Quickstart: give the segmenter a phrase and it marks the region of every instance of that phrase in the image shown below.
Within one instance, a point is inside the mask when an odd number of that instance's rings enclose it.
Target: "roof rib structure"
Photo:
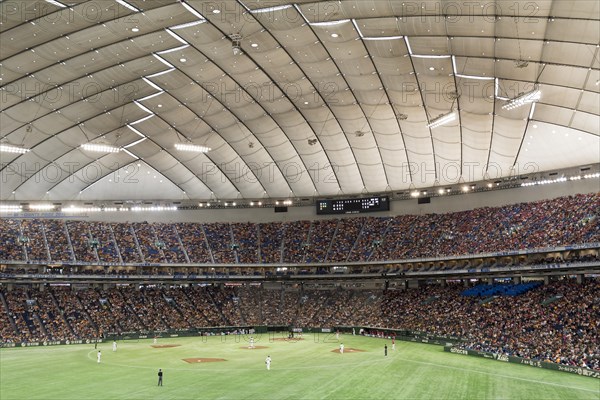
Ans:
[[[480,5],[472,2],[364,0],[330,1],[141,0],[12,1],[0,3],[0,98],[0,136],[2,144],[30,150],[23,153],[0,152],[1,200],[249,199],[348,195],[432,187],[598,163],[600,158],[600,3],[592,0],[489,1]],[[511,109],[504,104],[537,88],[541,98]],[[177,150],[175,144],[193,144],[210,148],[206,154]],[[81,147],[86,142],[116,147],[115,151],[92,152]],[[429,123],[453,111],[454,120],[430,129]]]

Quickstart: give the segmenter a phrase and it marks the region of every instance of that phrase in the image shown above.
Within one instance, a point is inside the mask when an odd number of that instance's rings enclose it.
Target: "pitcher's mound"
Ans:
[[[353,348],[345,348],[344,350],[344,354],[347,353],[364,352],[365,352],[365,350]],[[340,349],[339,348],[337,349],[331,350],[331,352],[338,353],[340,353]]]
[[[156,348],[169,348],[181,346],[182,345],[176,344],[165,344],[161,345],[151,345],[151,347]]]
[[[216,362],[220,362],[227,361],[226,359],[218,358],[186,358],[182,360],[188,363],[197,363]]]
[[[246,346],[240,347],[242,349],[254,350],[257,349],[266,349],[269,347],[265,346],[256,346],[252,347]]]

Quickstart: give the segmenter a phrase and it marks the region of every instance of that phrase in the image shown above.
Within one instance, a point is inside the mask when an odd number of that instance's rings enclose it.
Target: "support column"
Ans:
[[[584,279],[584,275],[583,274],[580,274],[576,275],[576,281],[578,284],[582,284]]]
[[[516,276],[514,277],[513,278],[513,284],[520,284],[522,282],[522,278],[520,276]]]
[[[548,276],[544,276],[544,285],[548,285],[550,282],[550,277]]]

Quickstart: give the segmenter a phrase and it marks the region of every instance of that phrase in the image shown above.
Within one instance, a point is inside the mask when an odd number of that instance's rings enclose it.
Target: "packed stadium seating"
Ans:
[[[22,221],[15,219],[0,219],[0,239],[4,243],[0,250],[0,261],[44,261],[69,262],[77,261],[95,264],[106,262],[187,264],[191,263],[242,264],[281,263],[312,263],[358,261],[379,261],[452,256],[591,243],[600,241],[600,194],[584,194],[548,200],[491,208],[483,208],[447,214],[405,215],[393,217],[362,217],[281,223],[196,223],[125,223],[107,224],[83,221],[44,220]],[[495,265],[480,265],[492,269]]]
[[[107,338],[127,332],[178,330],[220,326],[277,325],[307,327],[363,326],[374,328],[390,328],[461,337],[465,340],[461,347],[577,366],[586,366],[600,371],[599,304],[600,279],[587,278],[580,285],[572,279],[563,279],[543,286],[538,282],[531,283],[527,292],[508,296],[498,293],[489,301],[482,301],[480,297],[462,295],[463,285],[426,285],[417,289],[377,291],[334,288],[329,290],[304,289],[297,287],[268,289],[260,285],[237,286],[141,287],[135,285],[104,290],[91,288],[75,290],[62,286],[49,286],[44,289],[20,288],[0,291],[0,330],[3,342],[11,342]],[[480,293],[491,287],[476,287]]]

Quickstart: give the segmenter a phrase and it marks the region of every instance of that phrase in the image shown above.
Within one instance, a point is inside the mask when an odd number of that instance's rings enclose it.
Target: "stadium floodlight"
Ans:
[[[426,126],[431,129],[432,129],[440,126],[455,120],[456,118],[456,111],[452,111],[446,114],[441,114],[437,117],[430,120],[430,123]]]
[[[502,106],[502,109],[507,110],[511,110],[522,106],[530,103],[534,103],[538,101],[541,96],[541,91],[536,87],[530,91],[525,93],[521,93],[516,97],[510,100]]]
[[[30,151],[31,150],[23,147],[15,146],[7,144],[0,144],[0,152],[24,154]]]
[[[210,152],[211,148],[204,146],[187,143],[175,143],[175,148],[180,151],[194,152],[201,153],[205,153]]]
[[[93,152],[112,153],[117,153],[121,150],[119,147],[113,146],[107,144],[95,143],[86,143],[81,145],[81,148],[87,151]]]
[[[0,204],[0,212],[20,212],[22,211],[22,207],[21,205],[7,204]]]

